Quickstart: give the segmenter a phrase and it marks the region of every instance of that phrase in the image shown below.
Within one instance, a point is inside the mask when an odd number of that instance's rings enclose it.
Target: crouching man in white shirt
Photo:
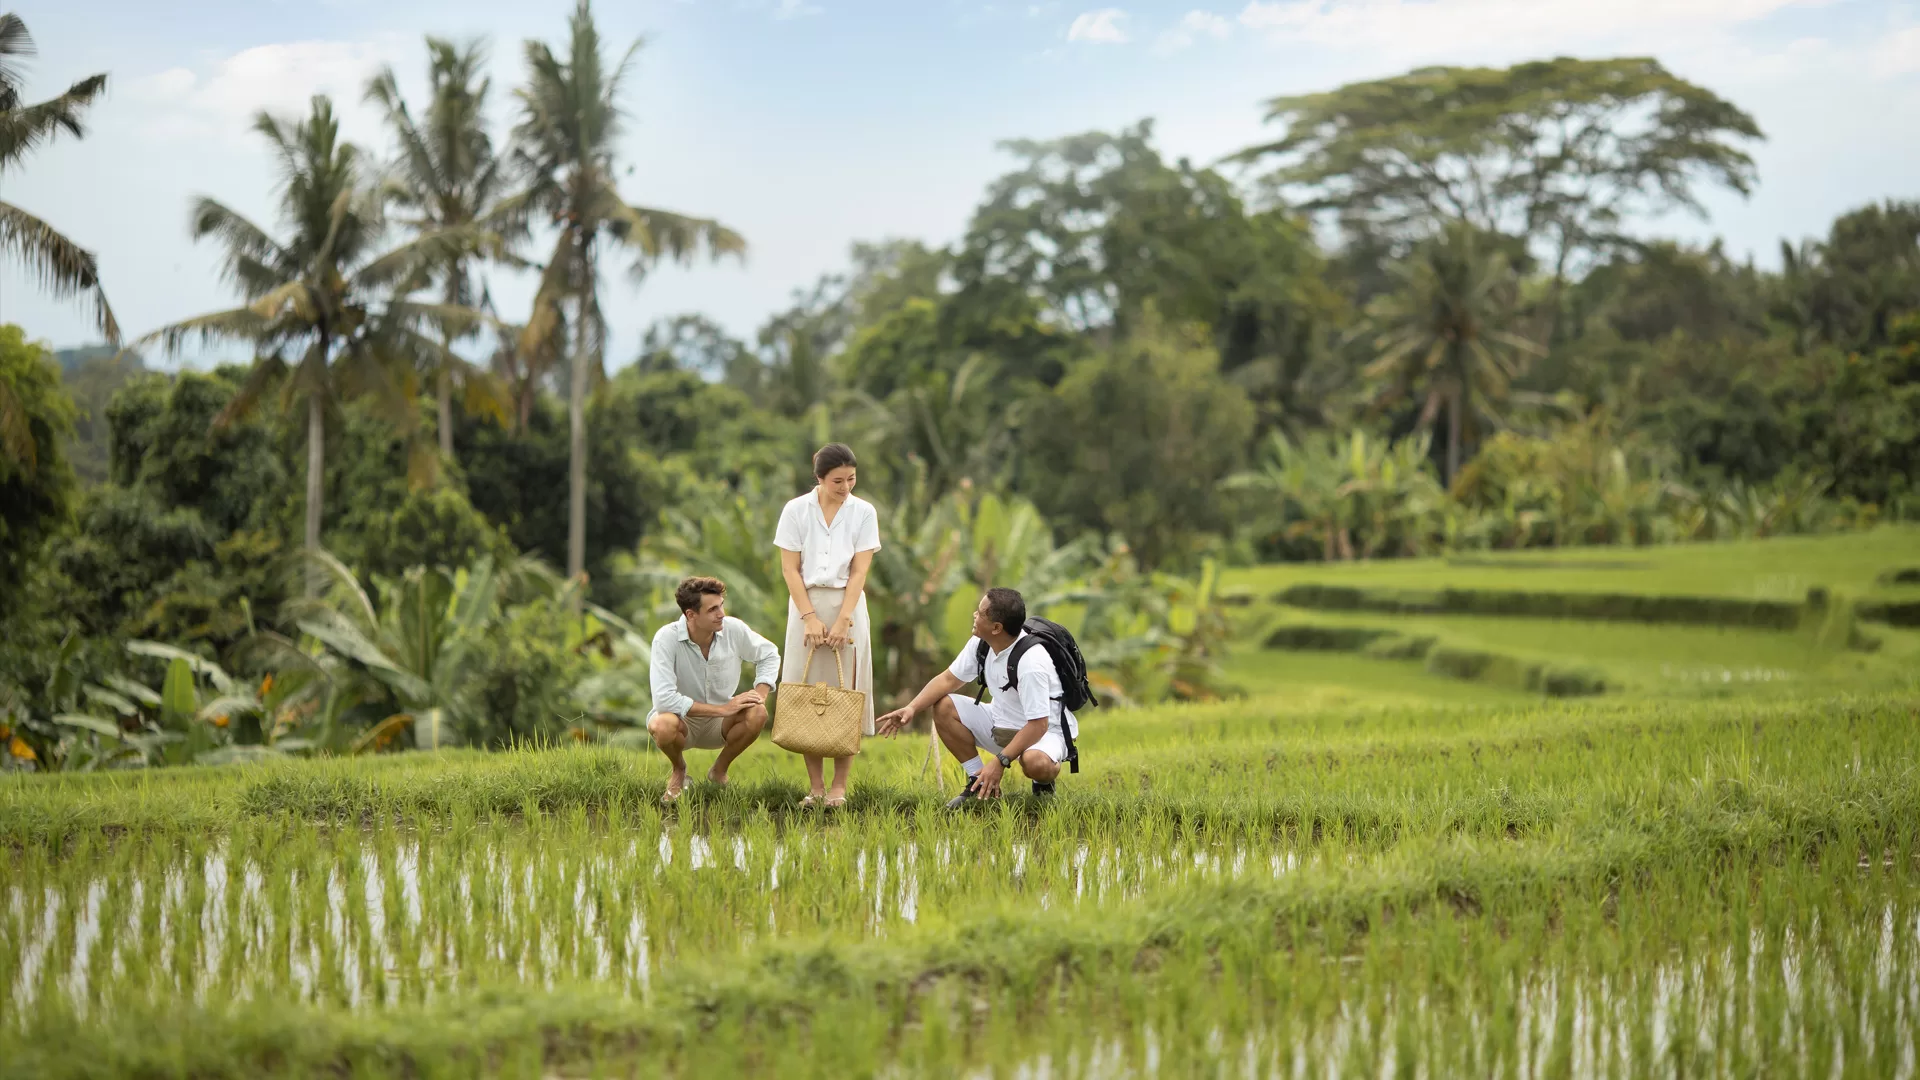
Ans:
[[[936,676],[909,704],[876,720],[876,733],[886,735],[900,731],[920,712],[931,707],[937,737],[967,772],[967,784],[949,806],[956,809],[971,800],[998,797],[1005,772],[1016,763],[1034,786],[1035,795],[1052,795],[1062,761],[1068,756],[1068,734],[1078,735],[1076,719],[1062,704],[1059,677],[1044,647],[1026,648],[1020,658],[1016,691],[997,693],[1008,684],[1006,667],[1012,646],[1022,635],[1027,613],[1021,594],[1009,588],[988,589],[973,617],[973,636],[947,671]],[[986,687],[997,692],[986,706],[957,691],[980,678],[979,647],[983,641],[989,647],[985,664]],[[983,762],[980,748],[992,755]]]
[[[711,577],[692,577],[679,584],[675,597],[683,617],[659,629],[652,642],[651,684],[653,709],[647,728],[672,767],[662,802],[673,803],[685,787],[687,767],[682,753],[689,748],[720,750],[707,779],[724,787],[731,763],[755,741],[768,722],[767,703],[781,669],[778,648],[739,619],[725,615],[725,584]],[[755,666],[754,689],[737,693],[743,661]]]

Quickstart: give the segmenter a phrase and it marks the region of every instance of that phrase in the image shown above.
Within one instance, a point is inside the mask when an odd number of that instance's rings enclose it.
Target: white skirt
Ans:
[[[850,629],[850,643],[839,651],[838,667],[849,681],[848,688],[864,693],[863,736],[874,736],[875,711],[871,637],[867,605],[863,591],[859,598]],[[799,610],[790,597],[785,643],[782,652],[782,682],[817,683],[840,686],[843,675],[836,673],[835,651],[822,646],[814,651],[809,669],[804,623]],[[814,612],[827,628],[831,629],[839,617],[847,590],[827,587],[811,587],[807,591]]]

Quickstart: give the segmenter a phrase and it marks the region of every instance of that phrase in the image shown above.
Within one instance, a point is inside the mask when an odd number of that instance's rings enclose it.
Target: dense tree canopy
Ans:
[[[193,207],[196,236],[217,241],[242,305],[160,330],[162,345],[220,336],[254,348],[253,365],[157,373],[109,348],[58,367],[17,328],[0,329],[0,704],[44,761],[105,761],[63,722],[78,677],[121,678],[128,641],[154,638],[283,688],[222,740],[333,750],[618,736],[646,717],[645,630],[673,614],[669,586],[691,571],[727,578],[730,608],[775,633],[786,608],[770,537],[781,504],[810,486],[809,454],[828,440],[852,443],[886,542],[869,581],[883,694],[912,688],[947,661],[983,584],[1011,582],[1077,625],[1090,658],[1127,700],[1218,694],[1214,623],[1186,606],[1219,560],[1383,558],[1475,549],[1755,536],[1920,516],[1920,204],[1893,199],[1845,213],[1821,237],[1783,241],[1778,271],[1739,261],[1723,249],[1636,235],[1648,212],[1698,205],[1709,186],[1749,191],[1756,125],[1734,106],[1644,60],[1548,61],[1503,69],[1432,69],[1272,103],[1284,137],[1242,157],[1272,168],[1264,184],[1160,154],[1151,125],[1006,144],[1012,159],[949,247],[895,237],[864,243],[748,334],[693,312],[660,319],[630,358],[607,358],[599,276],[610,255],[641,279],[667,261],[741,254],[745,242],[718,222],[629,205],[616,180],[625,59],[610,63],[583,3],[561,48],[529,44],[513,133],[486,129],[478,44],[429,44],[432,97],[414,112],[388,75],[372,86],[397,156],[384,161],[341,140],[331,103],[257,125],[282,164],[277,236],[208,199]],[[529,309],[497,311],[488,275],[543,255]]]
[[[71,514],[77,486],[65,449],[65,438],[72,431],[74,408],[60,386],[60,374],[47,350],[27,341],[20,327],[0,326],[0,597],[0,618],[5,617],[20,595],[24,579],[48,538],[65,526]]]
[[[1240,161],[1272,163],[1267,183],[1281,190],[1305,190],[1307,209],[1325,209],[1373,231],[1412,240],[1431,233],[1435,223],[1455,218],[1540,245],[1557,280],[1573,269],[1577,258],[1602,256],[1623,242],[1629,219],[1679,207],[1701,213],[1696,185],[1713,183],[1746,195],[1755,183],[1754,165],[1744,146],[1763,137],[1753,118],[1713,93],[1675,76],[1651,58],[1581,60],[1562,57],[1503,69],[1435,67],[1310,95],[1272,99],[1267,119],[1285,125],[1282,138],[1241,152]]]

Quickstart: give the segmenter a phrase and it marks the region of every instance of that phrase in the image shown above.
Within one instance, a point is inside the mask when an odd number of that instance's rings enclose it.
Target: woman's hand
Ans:
[[[851,618],[842,616],[828,633],[824,641],[829,647],[836,649],[843,648],[851,642]]]
[[[828,636],[828,629],[816,614],[810,613],[803,617],[803,643],[810,648],[815,647],[825,643]]]

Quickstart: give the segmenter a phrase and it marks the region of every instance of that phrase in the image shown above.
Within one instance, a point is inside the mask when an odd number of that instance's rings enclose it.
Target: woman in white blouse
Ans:
[[[874,711],[871,637],[864,587],[874,554],[881,547],[875,508],[853,494],[857,464],[852,450],[836,442],[821,448],[814,456],[815,489],[785,504],[773,542],[781,551],[782,572],[790,597],[781,682],[840,684],[835,662],[844,651],[849,687],[866,693],[863,734],[874,735]],[[805,755],[811,791],[802,806],[843,807],[853,759],[836,758],[831,790],[824,787],[823,759]]]

